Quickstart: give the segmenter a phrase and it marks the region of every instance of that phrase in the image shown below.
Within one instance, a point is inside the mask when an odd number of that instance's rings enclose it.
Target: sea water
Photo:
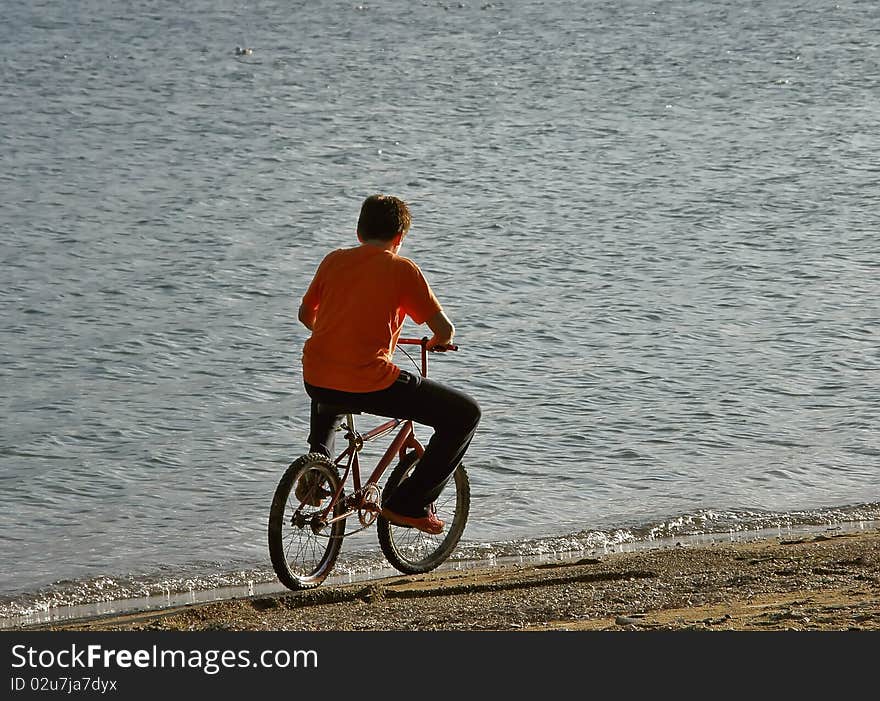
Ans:
[[[506,2],[258,2],[199,0],[188,3],[39,0],[5,4],[0,33],[0,228],[0,378],[0,622],[131,602],[186,600],[279,587],[267,559],[266,524],[272,493],[286,466],[306,449],[308,402],[301,385],[300,350],[306,335],[295,310],[319,260],[331,248],[353,245],[360,202],[373,191],[395,194],[410,202],[414,221],[402,253],[418,261],[456,327],[460,352],[431,359],[430,376],[473,393],[484,417],[466,460],[473,491],[469,526],[449,566],[504,557],[534,557],[675,539],[819,527],[857,527],[880,518],[880,214],[880,6],[860,0],[661,0]],[[386,570],[373,531],[346,541],[334,577],[369,577]]]

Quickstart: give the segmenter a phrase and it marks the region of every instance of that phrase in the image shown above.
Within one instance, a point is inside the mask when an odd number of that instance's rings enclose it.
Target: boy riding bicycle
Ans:
[[[394,524],[436,534],[443,531],[444,522],[436,517],[432,506],[467,451],[481,417],[481,409],[473,398],[461,391],[397,367],[392,357],[406,316],[418,324],[427,324],[433,334],[426,348],[440,350],[451,342],[456,332],[417,264],[397,254],[412,222],[409,208],[401,199],[385,195],[372,195],[363,201],[356,231],[360,246],[332,251],[323,259],[300,304],[298,318],[312,333],[303,346],[302,362],[304,387],[311,400],[309,445],[311,450],[332,457],[335,432],[343,417],[332,408],[414,421],[435,430],[411,476],[382,505],[382,516]]]

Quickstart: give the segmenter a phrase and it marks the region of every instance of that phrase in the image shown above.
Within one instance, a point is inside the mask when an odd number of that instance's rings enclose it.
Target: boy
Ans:
[[[435,431],[411,476],[397,489],[382,508],[382,515],[390,522],[434,534],[443,532],[444,522],[436,517],[432,505],[465,455],[482,414],[477,402],[465,393],[397,367],[392,356],[406,315],[418,324],[427,324],[433,334],[426,348],[440,348],[452,342],[455,330],[416,263],[397,254],[412,222],[407,204],[395,197],[379,194],[368,197],[362,204],[357,229],[360,246],[336,250],[325,256],[301,302],[298,318],[312,332],[303,349],[302,361],[304,386],[311,399],[309,449],[332,457],[335,430],[343,417],[319,411],[320,404],[343,405],[355,411],[392,418],[408,419],[432,427]]]

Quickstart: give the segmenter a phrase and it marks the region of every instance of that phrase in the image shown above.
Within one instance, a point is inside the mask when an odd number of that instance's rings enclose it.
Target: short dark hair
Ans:
[[[397,197],[380,194],[375,194],[366,198],[362,205],[357,227],[357,232],[362,240],[372,240],[389,241],[399,233],[407,233],[411,225],[411,215],[407,204]]]

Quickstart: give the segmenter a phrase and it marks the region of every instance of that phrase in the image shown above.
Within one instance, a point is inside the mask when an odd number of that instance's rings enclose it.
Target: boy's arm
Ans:
[[[331,253],[322,260],[302,299],[298,311],[298,319],[308,330],[313,331],[316,320],[317,312],[320,305],[323,294],[323,281],[326,276],[325,270],[328,260],[333,254]]]
[[[438,345],[447,345],[452,342],[455,332],[455,328],[443,310],[441,309],[426,321],[427,324],[433,333],[433,337],[427,341],[426,348],[429,350]]]
[[[307,329],[312,330],[315,322],[317,312],[317,308],[309,308],[304,303],[300,305],[298,313],[298,319]]]

